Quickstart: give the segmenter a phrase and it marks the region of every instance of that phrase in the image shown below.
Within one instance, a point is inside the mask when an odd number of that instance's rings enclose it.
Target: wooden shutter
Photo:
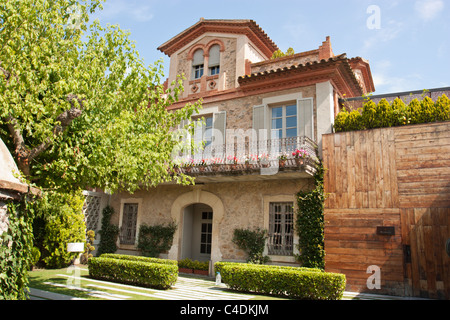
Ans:
[[[312,98],[308,98],[304,99],[298,100],[298,136],[305,136],[313,140],[314,140],[314,132],[313,109],[313,102]]]

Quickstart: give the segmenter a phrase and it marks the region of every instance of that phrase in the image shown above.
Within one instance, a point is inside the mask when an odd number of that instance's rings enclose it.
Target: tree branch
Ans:
[[[20,168],[25,174],[29,174],[29,167],[29,163],[48,148],[52,145],[52,141],[51,137],[47,138],[44,142],[30,150],[26,145],[22,134],[16,119],[10,115],[7,118],[7,126],[10,133],[13,138],[13,142],[15,147],[15,151]],[[72,121],[82,114],[83,102],[84,99],[79,99],[75,94],[68,94],[67,101],[71,104],[72,108],[63,112],[55,119],[60,123],[55,126],[52,131],[53,133],[53,138],[65,131],[68,126],[72,123]],[[81,109],[77,108],[77,105],[76,100]]]

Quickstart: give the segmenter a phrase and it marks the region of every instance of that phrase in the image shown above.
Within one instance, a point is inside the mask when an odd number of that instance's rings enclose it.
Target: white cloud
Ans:
[[[443,0],[420,0],[415,2],[415,9],[418,14],[420,18],[426,21],[432,20],[434,18],[442,11],[445,5]]]
[[[384,44],[389,42],[398,38],[405,28],[405,24],[394,20],[391,20],[383,24],[382,24],[380,29],[376,29],[371,31],[371,36],[364,40],[364,45],[363,50],[364,52],[368,50],[377,45]]]
[[[152,19],[154,15],[151,11],[151,8],[148,4],[149,1],[132,0],[109,0],[103,4],[103,9],[99,13],[100,17],[103,17],[108,19],[115,18],[121,16],[125,16],[130,18],[138,22],[144,22],[148,21]]]

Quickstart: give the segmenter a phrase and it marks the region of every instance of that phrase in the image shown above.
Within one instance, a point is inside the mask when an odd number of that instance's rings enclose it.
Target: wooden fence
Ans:
[[[450,258],[446,251],[446,243],[450,236],[450,122],[437,123],[323,135],[322,155],[326,169],[325,190],[328,196],[325,206],[325,233],[326,271],[345,273],[347,277],[347,290],[397,295],[450,299]],[[381,282],[379,288],[372,286],[379,278]],[[380,269],[372,275],[372,266]]]

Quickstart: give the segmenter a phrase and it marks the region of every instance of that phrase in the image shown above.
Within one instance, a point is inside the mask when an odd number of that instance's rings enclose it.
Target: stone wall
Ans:
[[[168,184],[158,186],[147,191],[143,190],[132,195],[124,193],[112,196],[111,203],[115,210],[115,214],[112,218],[112,223],[120,226],[120,211],[123,204],[132,201],[139,201],[140,207],[138,213],[138,222],[137,231],[142,224],[155,225],[167,223],[173,220],[179,220],[178,232],[182,231],[182,218],[183,208],[174,211],[174,205],[180,197],[189,193],[198,193],[197,202],[202,203],[202,193],[214,195],[221,204],[224,211],[219,218],[218,212],[213,212],[213,219],[218,219],[217,228],[213,227],[213,231],[218,238],[218,250],[221,260],[245,260],[245,254],[231,242],[235,228],[264,228],[268,223],[268,213],[264,207],[264,203],[269,199],[275,201],[283,201],[283,199],[289,199],[295,203],[295,196],[300,190],[311,189],[313,185],[313,179],[290,179],[288,180],[246,181],[219,183],[191,186],[184,186]],[[181,235],[175,241],[174,246],[181,246]],[[184,207],[193,203],[184,204]]]
[[[203,105],[203,109],[206,110],[213,107],[218,107],[218,111],[227,111],[227,116],[226,123],[227,129],[241,129],[246,130],[252,128],[253,120],[253,107],[258,106],[263,104],[263,99],[280,96],[287,95],[294,93],[301,93],[303,98],[313,98],[314,104],[314,117],[316,120],[316,85],[303,87],[256,95],[246,96],[245,97],[228,100],[224,100],[219,102],[205,103]],[[317,132],[314,133],[317,137]]]

